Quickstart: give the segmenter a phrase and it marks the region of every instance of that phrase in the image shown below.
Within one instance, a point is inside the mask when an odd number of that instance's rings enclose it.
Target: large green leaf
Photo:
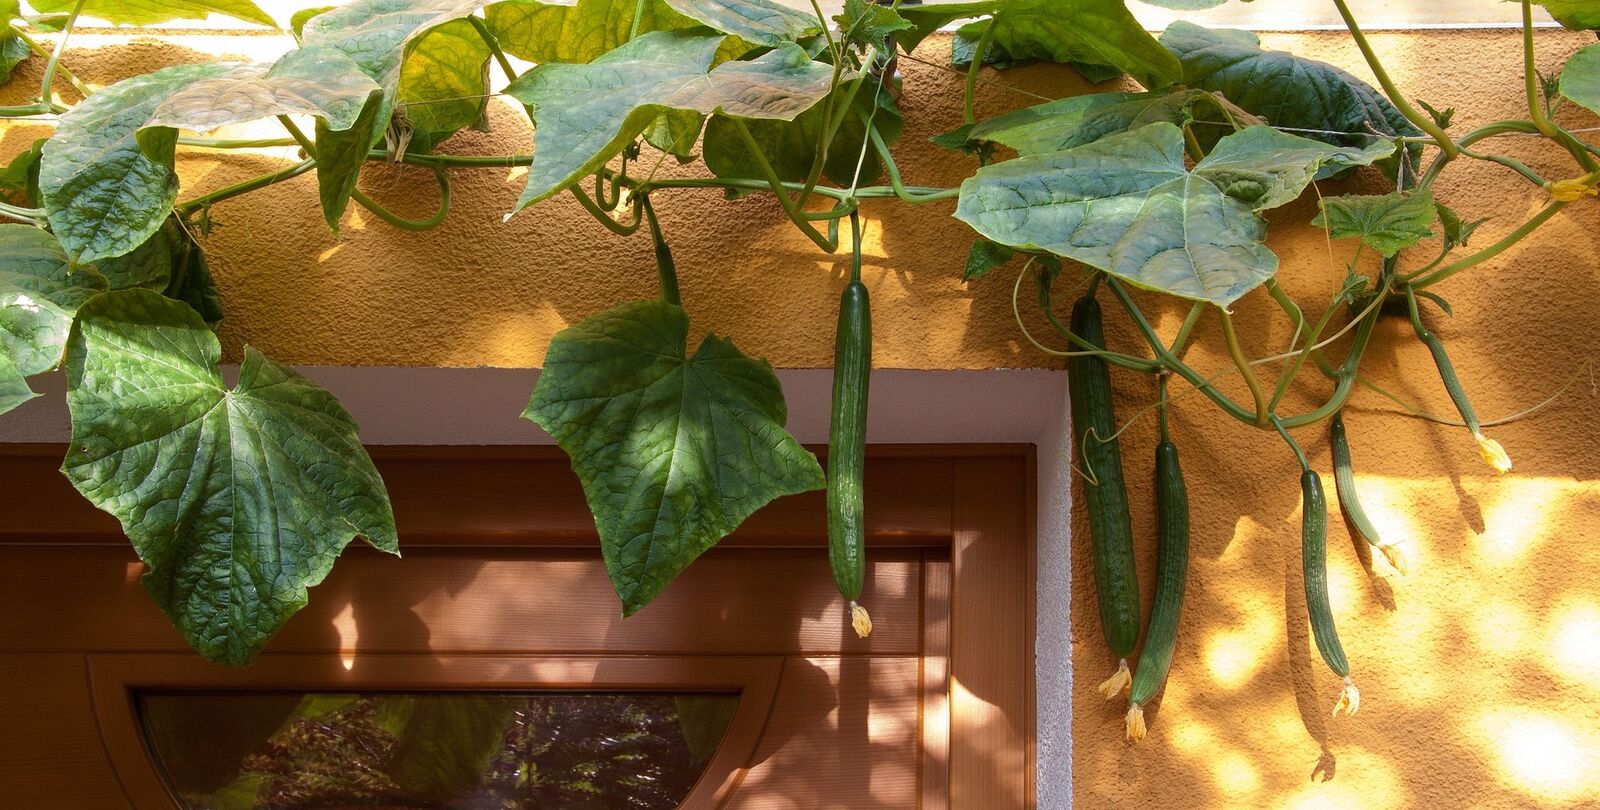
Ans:
[[[1380,92],[1336,66],[1278,51],[1262,50],[1258,36],[1245,30],[1209,29],[1183,21],[1172,23],[1161,36],[1161,43],[1177,55],[1182,64],[1184,84],[1220,93],[1239,107],[1264,118],[1272,126],[1291,129],[1306,137],[1341,146],[1363,146],[1376,136],[1413,136],[1421,134]],[[1195,127],[1203,142],[1209,143],[1228,130],[1218,127]],[[1420,154],[1420,145],[1407,150],[1413,165]]]
[[[1047,251],[1094,266],[1139,286],[1226,306],[1276,273],[1278,259],[1263,243],[1266,227],[1257,212],[1293,201],[1323,167],[1367,165],[1394,150],[1390,143],[1362,150],[1338,147],[1256,126],[1226,137],[1192,171],[1185,168],[1183,132],[1174,124],[1159,122],[1068,150],[1027,156],[985,167],[963,183],[956,216],[990,240],[1017,248]]]
[[[740,354],[729,341],[708,335],[691,358],[686,354],[689,319],[680,307],[658,301],[636,301],[596,315],[558,334],[551,342],[538,383],[524,415],[548,431],[570,457],[596,521],[606,567],[628,615],[652,601],[683,568],[733,530],[752,513],[776,497],[822,488],[826,481],[817,460],[784,430],[787,412],[780,386],[769,364]]]
[[[1320,201],[1321,211],[1313,221],[1312,225],[1327,228],[1333,239],[1358,238],[1387,257],[1395,255],[1398,251],[1433,235],[1432,225],[1440,218],[1432,192],[1425,190],[1418,193],[1399,192],[1375,196],[1350,195],[1325,198]]]
[[[887,87],[879,92],[877,77],[864,76],[851,81],[864,83],[853,100],[854,110],[846,116],[829,148],[824,164],[824,176],[843,187],[856,183],[858,160],[860,167],[859,183],[873,183],[883,171],[876,151],[869,146],[863,154],[863,141],[867,136],[863,116],[870,115],[874,129],[891,145],[903,131],[903,119],[893,100],[893,93]],[[766,120],[749,121],[746,125],[769,163],[783,180],[797,182],[805,180],[814,161],[827,105],[817,104],[790,121]],[[705,166],[719,177],[763,178],[762,170],[733,122],[723,116],[713,116],[706,124],[703,145]],[[840,104],[849,91],[850,82],[844,82],[834,93]],[[879,109],[872,113],[874,102]]]
[[[141,287],[158,291],[165,290],[171,280],[176,257],[192,242],[175,217],[170,217],[144,244],[123,255],[98,261],[93,265],[106,279],[111,290]]]
[[[85,302],[106,289],[106,279],[92,268],[72,266],[58,243],[48,232],[26,225],[0,224],[0,354],[14,371],[25,377],[48,371],[59,365],[76,312]]]
[[[975,2],[901,6],[900,15],[913,22],[916,28],[898,35],[899,43],[908,51],[939,28],[957,20],[991,16],[995,22],[992,44],[996,57],[1008,61],[1042,59],[1057,62],[1115,66],[1152,90],[1162,89],[1178,81],[1183,73],[1176,60],[1143,27],[1127,9],[1123,0],[981,0]]]
[[[831,79],[831,67],[811,60],[800,47],[789,42],[751,61],[726,62],[709,71],[722,36],[680,32],[652,32],[641,36],[587,64],[545,64],[528,71],[508,86],[505,91],[532,108],[536,123],[534,160],[517,209],[554,195],[601,167],[666,111],[679,110],[701,115],[716,112],[743,118],[791,120],[827,95]]]
[[[821,33],[821,27],[816,17],[770,0],[661,0],[678,13],[713,29],[761,46],[776,47],[789,42],[793,42]]]
[[[72,419],[72,441],[61,469],[82,495],[117,518],[148,569],[141,582],[189,642],[206,657],[232,666],[245,665],[307,600],[307,588],[321,582],[348,541],[360,535],[382,551],[398,551],[389,499],[347,413],[329,393],[247,347],[237,387],[227,390],[220,373],[220,344],[190,307],[142,289],[102,294],[81,308],[68,348],[68,404]]]
[[[127,253],[150,238],[163,222],[177,197],[178,179],[171,166],[174,138],[157,145],[166,151],[153,159],[140,145],[136,135],[163,101],[198,80],[221,77],[234,68],[220,63],[173,66],[121,81],[98,91],[61,117],[55,135],[43,146],[39,182],[49,222],[68,255],[82,264]]]
[[[1210,95],[1204,91],[1183,89],[1164,93],[1139,93],[1113,92],[1069,97],[1018,110],[981,121],[967,131],[965,142],[971,149],[973,144],[994,143],[1009,147],[1022,156],[1077,147],[1109,135],[1162,121],[1182,126],[1193,120],[1193,109],[1198,103],[1214,109]]]
[[[31,55],[31,49],[15,32],[4,20],[0,20],[0,85],[8,81],[14,68]]]
[[[1552,17],[1566,28],[1577,30],[1591,30],[1600,29],[1600,0],[1534,0],[1535,4],[1543,6]]]
[[[485,68],[490,51],[464,19],[490,0],[358,0],[306,19],[301,39],[305,47],[328,45],[344,52],[385,89],[387,102],[394,104],[418,132],[446,132],[475,122],[480,117],[487,91]],[[388,110],[379,115],[380,124],[387,124]]]
[[[1592,111],[1600,112],[1600,43],[1582,48],[1568,59],[1561,71],[1559,88],[1561,95]]]
[[[204,131],[279,115],[303,115],[316,117],[332,130],[350,129],[371,95],[382,90],[345,52],[325,45],[294,49],[272,64],[243,65],[230,70],[227,74],[195,81],[167,97],[155,109],[141,128],[140,141],[154,143],[172,134],[159,132],[160,128]]]
[[[28,385],[25,377],[6,354],[0,352],[0,416],[38,396]]]
[[[662,0],[648,0],[642,4],[636,0],[580,0],[574,5],[539,2],[535,0],[505,0],[485,8],[485,22],[507,53],[534,63],[587,63],[623,44],[633,34],[693,28],[700,22],[675,11]],[[634,20],[637,10],[643,12],[636,27]]]
[[[276,21],[249,0],[82,0],[82,14],[116,24],[148,25],[176,20],[203,20],[211,14],[217,14],[276,28]],[[69,13],[79,4],[79,0],[29,0],[29,4],[39,13]]]

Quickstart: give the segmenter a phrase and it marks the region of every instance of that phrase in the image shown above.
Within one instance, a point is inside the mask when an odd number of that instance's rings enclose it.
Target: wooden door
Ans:
[[[0,476],[15,494],[0,502],[0,793],[0,806],[171,808],[208,802],[218,790],[247,790],[290,807],[314,772],[353,802],[414,788],[394,774],[354,779],[411,744],[413,722],[487,706],[490,743],[547,749],[555,736],[587,753],[576,729],[638,722],[648,733],[590,732],[635,746],[607,750],[604,769],[581,757],[562,760],[585,778],[489,753],[506,790],[606,790],[605,778],[637,787],[642,778],[615,763],[648,765],[654,799],[689,807],[782,808],[1029,807],[1032,795],[1031,455],[1027,447],[876,448],[868,455],[870,566],[864,602],[872,608],[875,632],[857,640],[829,576],[819,494],[776,501],[689,569],[650,606],[623,621],[601,564],[581,493],[559,453],[549,448],[379,448],[373,452],[393,495],[405,556],[399,560],[354,546],[252,668],[232,670],[208,664],[190,652],[137,582],[141,566],[110,520],[81,502],[55,471],[61,447],[25,447],[0,450]],[[319,737],[343,723],[362,753]],[[334,768],[316,757],[319,745],[347,761]]]

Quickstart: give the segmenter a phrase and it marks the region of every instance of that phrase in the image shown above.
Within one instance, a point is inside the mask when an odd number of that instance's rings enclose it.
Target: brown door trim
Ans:
[[[924,615],[921,678],[925,697],[948,683],[948,698],[924,698],[921,715],[925,748],[920,775],[924,807],[985,807],[1000,810],[1034,807],[1034,448],[1030,445],[892,445],[868,447],[867,516],[870,545],[949,561],[925,567],[924,610],[948,593],[948,616]],[[544,446],[377,447],[370,450],[389,486],[405,547],[465,550],[475,548],[594,548],[597,538],[580,488],[559,448]],[[62,445],[0,445],[0,477],[10,489],[0,505],[0,555],[17,560],[71,546],[127,547],[115,521],[88,505],[59,474]],[[779,499],[754,516],[721,546],[816,548],[826,544],[822,493]],[[269,649],[261,664],[239,676],[247,679],[278,657]],[[87,662],[107,659],[104,649],[83,649]],[[17,649],[69,652],[40,642]],[[49,628],[33,628],[22,635],[46,639]],[[31,598],[25,581],[12,598]],[[178,656],[194,666],[208,666],[191,656]]]

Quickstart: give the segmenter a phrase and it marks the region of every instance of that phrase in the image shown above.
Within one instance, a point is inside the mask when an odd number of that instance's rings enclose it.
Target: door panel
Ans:
[[[151,752],[137,710],[139,694],[155,690],[526,692],[740,692],[736,715],[685,808],[968,808],[1022,810],[1031,807],[1032,456],[1027,447],[869,447],[869,566],[865,601],[875,620],[872,638],[856,639],[829,573],[819,495],[780,499],[695,563],[651,605],[624,621],[601,563],[580,493],[559,452],[549,448],[374,448],[400,518],[405,557],[397,559],[354,545],[252,667],[235,670],[206,663],[189,649],[138,584],[142,566],[106,519],[71,493],[55,470],[61,447],[0,448],[0,475],[15,496],[0,499],[0,683],[0,807],[169,809],[178,807]]]

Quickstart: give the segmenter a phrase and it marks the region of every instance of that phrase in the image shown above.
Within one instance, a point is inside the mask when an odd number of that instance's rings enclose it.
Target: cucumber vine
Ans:
[[[1431,353],[1460,416],[1460,423],[1495,471],[1512,469],[1506,450],[1484,433],[1443,343],[1426,325],[1447,279],[1494,258],[1600,188],[1600,153],[1550,116],[1559,98],[1600,111],[1600,44],[1579,50],[1552,84],[1535,71],[1532,5],[1545,5],[1567,28],[1600,30],[1600,0],[1521,1],[1527,117],[1451,133],[1452,112],[1404,95],[1342,0],[1333,0],[1378,87],[1331,65],[1263,48],[1253,34],[1178,22],[1152,37],[1119,0],[989,0],[921,5],[851,0],[833,17],[764,0],[360,0],[294,14],[295,47],[270,64],[184,64],[94,88],[72,73],[71,35],[80,17],[139,26],[219,12],[260,26],[274,23],[249,0],[33,0],[33,13],[10,1],[0,33],[0,82],[24,59],[45,60],[37,97],[0,114],[55,126],[0,174],[0,414],[35,396],[27,378],[64,365],[73,433],[62,471],[91,503],[117,517],[147,568],[143,584],[199,653],[232,666],[249,664],[357,536],[388,552],[399,548],[388,497],[349,416],[329,394],[249,348],[238,386],[223,384],[214,326],[223,315],[204,252],[205,235],[236,197],[312,172],[326,222],[335,230],[352,202],[395,227],[425,231],[448,219],[454,175],[486,168],[527,167],[527,182],[512,211],[569,193],[604,227],[624,237],[644,229],[655,244],[661,296],[601,311],[555,336],[526,412],[569,453],[594,515],[606,566],[627,614],[645,607],[685,567],[773,498],[827,487],[835,573],[860,633],[866,633],[861,473],[872,336],[858,270],[844,291],[831,472],[785,431],[786,405],[771,366],[711,334],[691,353],[675,267],[655,209],[685,187],[768,195],[819,250],[860,252],[858,205],[871,198],[946,205],[978,235],[961,272],[972,282],[1019,256],[1059,346],[1027,339],[1073,366],[1076,458],[1094,491],[1088,501],[1105,630],[1119,665],[1106,696],[1133,686],[1129,736],[1145,734],[1142,711],[1167,676],[1187,558],[1187,501],[1166,419],[1168,381],[1208,398],[1222,415],[1282,436],[1304,469],[1306,582],[1318,647],[1345,684],[1338,708],[1354,712],[1358,695],[1334,630],[1321,568],[1326,524],[1320,479],[1290,431],[1328,424],[1340,504],[1359,531],[1403,573],[1401,550],[1383,543],[1359,509],[1342,411],[1361,374],[1378,320],[1402,312]],[[1140,615],[1108,376],[1111,368],[1158,376],[1164,520],[1155,658],[1129,675]],[[908,185],[892,150],[904,126],[899,65],[936,31],[954,24],[951,69],[965,73],[962,127],[934,139],[974,168],[957,188]],[[1393,192],[1323,198],[1316,222],[1331,238],[1360,240],[1338,293],[1320,312],[1305,312],[1280,285],[1262,213],[1294,201],[1318,180],[1357,171],[1383,174]],[[1438,200],[1437,181],[1466,160],[1492,163],[1545,207],[1491,245],[1468,247],[1475,228]],[[995,81],[984,72],[1049,61],[1098,83],[1125,76],[1140,89],[1096,91],[980,120],[974,98]],[[208,193],[184,196],[175,164],[196,153],[267,146],[298,152],[294,164]],[[364,166],[386,160],[431,168],[439,188],[436,214],[407,220],[357,188]],[[483,124],[487,99],[502,93],[523,104],[534,130],[529,153],[490,155],[454,152],[453,133]],[[1289,351],[1253,357],[1229,307],[1250,294],[1269,296],[1297,331]],[[1549,179],[1491,144],[1510,134],[1543,137],[1571,158],[1569,173]],[[1164,342],[1130,291],[1135,287],[1192,302],[1176,340]],[[1197,323],[1218,319],[1231,368],[1203,371],[1183,359]],[[1102,296],[1147,345],[1109,349],[1098,331]],[[1056,315],[1051,289],[1068,266],[1086,278],[1070,325]],[[1284,408],[1285,392],[1304,373],[1327,379],[1327,398],[1304,412]],[[260,118],[279,121],[284,136],[239,141],[206,134]],[[657,176],[666,158],[705,164],[695,176]],[[1216,384],[1236,373],[1249,393],[1239,400]],[[1182,9],[1226,0],[1149,0]]]

